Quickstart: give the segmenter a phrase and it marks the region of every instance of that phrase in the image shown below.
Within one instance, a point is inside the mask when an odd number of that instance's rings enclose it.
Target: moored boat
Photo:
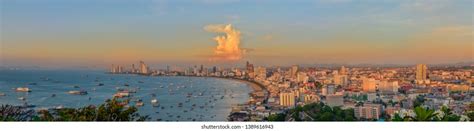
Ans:
[[[86,95],[89,93],[86,91],[82,90],[80,91],[69,91],[68,94],[79,95]]]
[[[32,92],[30,91],[32,90],[27,87],[19,87],[15,89],[15,91],[20,92]]]

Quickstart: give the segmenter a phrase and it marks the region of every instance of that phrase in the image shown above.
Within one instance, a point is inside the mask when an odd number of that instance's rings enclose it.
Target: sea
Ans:
[[[201,77],[171,76],[144,76],[132,74],[109,74],[102,70],[5,70],[0,70],[0,93],[5,95],[0,97],[0,105],[4,104],[19,105],[35,105],[31,108],[38,109],[65,108],[76,108],[91,105],[96,105],[103,104],[107,99],[111,99],[116,92],[120,89],[137,90],[130,99],[135,100],[141,100],[145,104],[137,109],[140,115],[148,115],[151,121],[226,121],[231,109],[232,105],[238,104],[242,104],[248,101],[250,92],[253,90],[248,83],[232,80],[219,78]],[[28,87],[32,92],[18,92],[14,90],[18,87]],[[69,94],[68,91],[87,91],[87,95],[77,95]],[[157,99],[160,106],[152,106],[151,100]],[[135,106],[136,102],[131,101],[128,105]],[[182,107],[177,105],[182,102]]]

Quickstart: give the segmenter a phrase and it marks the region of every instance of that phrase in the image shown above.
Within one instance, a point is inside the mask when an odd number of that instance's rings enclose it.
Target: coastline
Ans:
[[[242,79],[233,78],[225,77],[221,77],[205,76],[165,76],[162,75],[158,76],[151,76],[154,77],[192,77],[209,78],[214,78],[221,79],[232,80],[242,82],[247,84],[248,85],[252,88],[252,92],[254,92],[260,90],[264,90],[266,93],[266,88],[261,84],[257,82],[253,81],[246,80]]]

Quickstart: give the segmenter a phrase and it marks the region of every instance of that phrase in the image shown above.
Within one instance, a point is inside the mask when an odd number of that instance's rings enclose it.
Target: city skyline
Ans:
[[[472,40],[473,33],[471,7],[473,1],[409,1],[354,2],[350,0],[292,1],[250,1],[244,0],[216,1],[210,0],[186,1],[148,0],[138,1],[71,1],[65,2],[54,0],[40,1],[42,2],[28,0],[16,1],[2,1],[0,66],[21,66],[66,67],[77,66],[108,67],[112,64],[126,64],[142,60],[152,65],[192,65],[196,64],[234,66],[247,61],[264,66],[279,65],[283,66],[321,64],[414,64],[418,63],[437,64],[472,62],[473,51]],[[219,48],[222,43],[234,43],[233,49]],[[227,25],[234,34],[224,31]],[[299,9],[288,8],[288,4]],[[218,37],[224,38],[219,42]],[[225,38],[236,38],[231,40]]]

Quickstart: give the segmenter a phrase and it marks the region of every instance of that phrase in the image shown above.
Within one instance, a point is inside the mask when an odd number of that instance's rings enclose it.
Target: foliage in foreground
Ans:
[[[118,100],[112,99],[113,100],[108,100],[103,104],[99,105],[98,107],[94,106],[88,106],[80,108],[69,108],[49,110],[41,110],[37,112],[31,109],[27,109],[19,106],[5,105],[0,105],[0,121],[143,121],[149,119],[148,116],[142,116],[137,113],[138,109],[135,107],[127,107]]]
[[[322,103],[313,103],[302,106],[298,106],[292,109],[287,113],[273,114],[265,118],[269,121],[285,121],[289,120],[300,121],[352,121],[356,120],[353,109],[342,109],[339,107],[331,107]]]
[[[466,114],[469,115],[467,116],[463,115],[457,115],[453,113],[452,112],[449,108],[444,106],[439,110],[437,111],[419,106],[412,110],[403,110],[398,113],[395,113],[391,120],[394,121],[468,121],[472,119],[468,116],[471,115],[472,115],[472,112]]]

